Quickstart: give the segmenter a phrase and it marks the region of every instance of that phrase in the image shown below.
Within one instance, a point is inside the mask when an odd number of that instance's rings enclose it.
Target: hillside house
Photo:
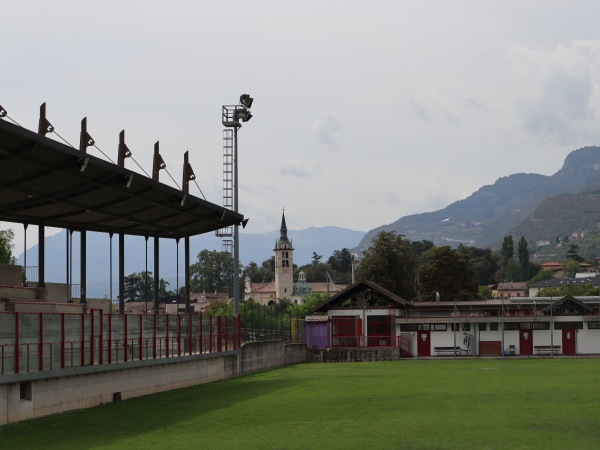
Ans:
[[[526,282],[503,282],[498,284],[495,293],[494,298],[503,298],[520,297],[524,297],[526,292]]]

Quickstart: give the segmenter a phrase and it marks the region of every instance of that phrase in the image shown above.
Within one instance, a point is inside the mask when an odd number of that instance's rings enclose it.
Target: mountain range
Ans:
[[[600,147],[585,147],[572,152],[567,156],[561,169],[551,176],[528,173],[519,173],[500,178],[492,185],[483,186],[467,198],[453,203],[437,211],[405,216],[390,224],[381,226],[367,232],[357,247],[351,250],[359,254],[368,247],[373,238],[381,231],[395,231],[411,240],[431,240],[436,246],[447,245],[455,247],[462,243],[469,246],[498,248],[504,236],[511,234],[518,237],[524,235],[529,242],[545,239],[549,240],[591,227],[595,229],[600,221],[600,196],[595,186],[600,184]],[[550,210],[556,214],[543,213]],[[537,228],[530,226],[537,223]]]

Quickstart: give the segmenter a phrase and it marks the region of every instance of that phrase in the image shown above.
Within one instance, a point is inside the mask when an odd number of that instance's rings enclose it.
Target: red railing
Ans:
[[[126,315],[104,314],[99,310],[92,310],[90,314],[18,313],[0,313],[0,374],[15,374],[25,372],[44,371],[91,365],[107,365],[132,361],[190,356],[197,354],[229,351],[238,349],[241,344],[241,326],[239,316],[214,318],[200,314],[172,315]]]

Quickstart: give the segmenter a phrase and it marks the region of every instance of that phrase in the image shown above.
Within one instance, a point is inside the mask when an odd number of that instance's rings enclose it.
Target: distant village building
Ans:
[[[515,297],[525,297],[526,289],[526,282],[502,282],[497,285],[494,298],[505,299]]]
[[[300,304],[305,297],[313,293],[329,293],[334,294],[344,289],[346,285],[337,285],[329,280],[326,282],[311,283],[306,281],[306,274],[299,271],[297,283],[293,279],[293,253],[294,249],[292,243],[287,234],[287,227],[284,213],[283,212],[280,230],[280,238],[276,241],[274,250],[275,254],[275,280],[267,283],[252,282],[248,276],[245,279],[244,299],[247,300],[251,298],[256,302],[262,305],[272,305],[279,299],[287,299],[294,303]]]
[[[569,286],[567,285],[580,286],[591,285],[595,287],[600,287],[600,275],[594,274],[588,274],[591,275],[587,277],[565,278],[554,278],[530,284],[529,287],[529,297],[535,297],[538,295],[539,291],[545,288],[552,287],[559,288]]]
[[[217,300],[228,301],[229,297],[229,293],[220,293],[216,292],[212,293],[208,293],[204,292],[200,293],[196,292],[190,292],[190,307],[194,313],[198,313],[203,312],[210,303]],[[172,314],[185,313],[185,299],[182,295],[166,296],[164,305],[166,314]],[[147,313],[151,313],[151,305]]]
[[[542,269],[551,271],[554,278],[559,278],[564,277],[565,273],[563,269],[563,265],[558,262],[548,262],[542,264]],[[588,263],[583,262],[579,263],[580,269],[576,277],[585,277],[596,274],[596,269],[592,265]]]

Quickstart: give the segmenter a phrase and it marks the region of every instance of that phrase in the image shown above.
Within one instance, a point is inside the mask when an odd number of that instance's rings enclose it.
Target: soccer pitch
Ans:
[[[449,358],[441,360],[407,360],[390,362],[303,364],[248,376],[149,396],[0,427],[0,448],[29,449],[127,448],[166,449],[395,449],[458,448],[462,449],[571,448],[600,448],[600,359],[555,359],[457,360]]]

